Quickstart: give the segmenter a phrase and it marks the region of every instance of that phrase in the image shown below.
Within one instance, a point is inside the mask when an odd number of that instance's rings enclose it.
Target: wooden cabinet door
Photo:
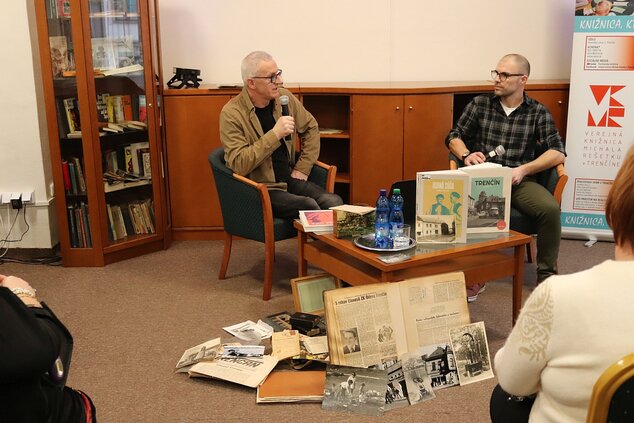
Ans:
[[[371,205],[375,203],[380,188],[390,189],[392,183],[402,179],[403,160],[403,95],[354,95],[352,99],[351,136],[351,202]]]
[[[187,234],[179,233],[186,229],[215,229],[222,228],[223,224],[221,212],[211,169],[208,160],[208,154],[221,145],[219,135],[219,115],[222,108],[230,99],[230,95],[204,96],[183,95],[183,96],[164,96],[166,140],[171,212],[175,239],[187,239]]]
[[[420,94],[404,96],[404,138],[403,179],[415,179],[417,171],[441,170],[448,169],[448,150],[443,143],[452,125],[453,99],[453,94]]]
[[[565,143],[567,122],[568,100],[568,90],[527,90],[527,95],[532,98],[538,101],[548,108],[552,115],[559,132]]]

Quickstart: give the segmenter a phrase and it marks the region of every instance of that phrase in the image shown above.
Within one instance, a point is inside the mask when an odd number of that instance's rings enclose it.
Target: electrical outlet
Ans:
[[[22,208],[23,204],[22,203],[22,194],[20,193],[12,193],[10,198],[11,206],[14,210],[18,210]]]
[[[25,204],[33,204],[35,203],[34,196],[34,191],[24,191],[21,193],[22,197],[22,203]]]
[[[1,196],[1,204],[9,204],[11,199],[11,193],[9,192],[3,192],[0,194]]]

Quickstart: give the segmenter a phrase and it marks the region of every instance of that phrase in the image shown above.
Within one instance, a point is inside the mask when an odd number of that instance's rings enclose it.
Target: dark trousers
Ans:
[[[551,275],[557,273],[557,263],[561,234],[560,207],[551,193],[544,187],[530,178],[525,178],[520,184],[512,187],[511,203],[514,208],[537,222],[538,231],[537,236],[537,268],[538,278],[542,280]]]
[[[269,194],[271,202],[273,214],[276,217],[286,219],[294,219],[299,217],[299,210],[312,210],[327,209],[331,207],[343,204],[342,198],[335,194],[326,192],[323,188],[312,182],[291,178],[287,182],[287,191],[277,190],[269,190]]]
[[[517,423],[527,423],[535,399],[534,396],[529,397],[525,397],[521,400],[509,394],[502,389],[500,385],[496,385],[492,393],[490,401],[490,415],[492,423],[506,423],[510,422]]]

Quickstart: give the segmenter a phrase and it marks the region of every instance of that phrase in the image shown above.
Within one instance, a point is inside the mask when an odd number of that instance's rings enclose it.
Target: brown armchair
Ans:
[[[273,217],[269,194],[266,186],[234,173],[225,165],[223,148],[218,148],[209,154],[208,158],[213,174],[222,212],[225,235],[224,251],[218,279],[225,279],[226,273],[230,258],[233,235],[265,243],[265,269],[263,291],[263,300],[270,299],[272,287],[273,266],[275,255],[275,242],[297,236],[292,220],[282,219]],[[329,192],[334,192],[334,187],[336,172],[336,167],[317,162],[313,167],[308,179],[321,186]]]

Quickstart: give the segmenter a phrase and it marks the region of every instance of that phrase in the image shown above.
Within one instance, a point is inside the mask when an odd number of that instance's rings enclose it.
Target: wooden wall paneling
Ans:
[[[448,151],[444,144],[444,140],[452,126],[453,102],[453,94],[424,94],[420,95],[404,95],[404,126],[403,179],[415,179],[417,171],[441,170],[448,169]]]
[[[562,138],[565,142],[566,136],[568,101],[568,90],[526,90],[527,95],[545,105],[550,111]]]
[[[207,157],[210,152],[221,145],[219,135],[219,115],[222,108],[230,99],[231,95],[203,96],[185,96],[164,96],[164,103],[166,120],[167,156],[173,230],[175,239],[189,239],[201,236],[200,231],[222,230],[223,222],[212,174]]]
[[[351,202],[371,205],[375,203],[380,188],[389,189],[393,182],[402,179],[403,169],[403,95],[352,95],[351,132]]]

